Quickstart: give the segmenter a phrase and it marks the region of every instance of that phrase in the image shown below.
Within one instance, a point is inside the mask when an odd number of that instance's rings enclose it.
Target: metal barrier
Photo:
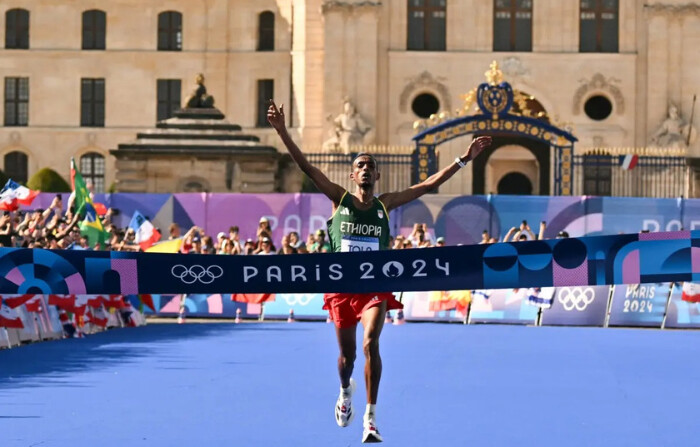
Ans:
[[[626,197],[647,197],[662,198],[687,197],[690,182],[689,171],[685,156],[679,151],[648,150],[644,151],[630,149],[628,154],[623,148],[602,148],[595,150],[591,150],[573,156],[573,195],[584,195]],[[636,166],[632,169],[623,169],[623,160],[628,156],[636,155]]]
[[[350,189],[352,185],[349,175],[351,171],[351,163],[358,153],[365,152],[372,154],[377,162],[381,176],[375,188],[375,193],[381,193],[405,189],[411,186],[412,162],[412,153],[415,148],[408,146],[356,146],[349,149],[348,153],[328,152],[313,152],[305,154],[310,163],[322,170],[330,180],[346,188]]]

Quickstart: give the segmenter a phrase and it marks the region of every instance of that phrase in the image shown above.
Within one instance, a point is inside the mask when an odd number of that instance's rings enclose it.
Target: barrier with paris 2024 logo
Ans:
[[[700,230],[663,233],[648,233],[450,247],[358,253],[333,253],[275,256],[230,256],[141,253],[0,248],[0,293],[75,294],[292,293],[412,291],[494,289],[535,287],[649,283],[700,280]]]

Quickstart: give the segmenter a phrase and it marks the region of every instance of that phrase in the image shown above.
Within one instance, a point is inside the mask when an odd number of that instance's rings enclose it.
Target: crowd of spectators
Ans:
[[[137,243],[134,229],[119,227],[111,222],[118,211],[109,208],[101,218],[108,236],[104,245],[91,247],[86,236],[82,235],[78,224],[83,217],[72,211],[73,207],[71,203],[64,209],[61,197],[57,195],[48,208],[30,211],[6,212],[0,218],[0,246],[30,248],[65,249],[103,249],[117,251],[139,251],[143,248]],[[321,253],[330,251],[330,246],[325,230],[320,229],[310,234],[304,240],[295,230],[284,234],[278,242],[274,240],[270,222],[265,216],[259,220],[255,238],[242,239],[238,226],[231,226],[227,232],[219,232],[214,239],[198,226],[193,226],[183,233],[179,225],[172,222],[162,240],[182,239],[180,253],[209,254],[256,255]],[[402,249],[446,246],[447,242],[444,237],[436,237],[425,223],[416,223],[408,236],[397,235],[390,240],[390,249]],[[483,231],[480,244],[542,239],[546,226],[544,221],[540,223],[538,234],[534,233],[527,222],[523,221],[519,227],[513,227],[501,238],[491,235],[487,229]],[[564,231],[557,237],[569,237]],[[460,241],[450,241],[452,245],[460,245]]]

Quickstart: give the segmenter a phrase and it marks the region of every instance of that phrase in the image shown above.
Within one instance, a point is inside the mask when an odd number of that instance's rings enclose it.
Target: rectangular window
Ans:
[[[532,51],[532,10],[533,4],[532,0],[496,0],[494,4],[493,29],[494,29],[493,40],[493,51],[514,51],[527,52]]]
[[[619,7],[618,0],[581,0],[580,5],[580,52],[609,52],[613,53],[619,51]]]
[[[29,78],[11,77],[5,79],[5,103],[4,126],[28,126],[29,86]]]
[[[257,81],[257,112],[256,127],[269,127],[269,124],[267,120],[268,101],[274,97],[274,81],[270,79],[265,79]]]
[[[173,117],[173,112],[181,107],[181,80],[177,79],[157,79],[157,120],[160,121]]]
[[[86,127],[104,127],[105,123],[105,80],[101,78],[83,78],[81,81],[81,126]]]
[[[444,51],[446,48],[446,0],[408,0],[408,15],[407,48],[409,51],[413,50]]]

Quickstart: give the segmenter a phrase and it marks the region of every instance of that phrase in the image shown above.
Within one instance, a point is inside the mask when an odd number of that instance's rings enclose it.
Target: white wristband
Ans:
[[[456,157],[454,161],[458,164],[460,168],[462,168],[466,166],[466,162],[465,164],[461,159],[462,158]]]

